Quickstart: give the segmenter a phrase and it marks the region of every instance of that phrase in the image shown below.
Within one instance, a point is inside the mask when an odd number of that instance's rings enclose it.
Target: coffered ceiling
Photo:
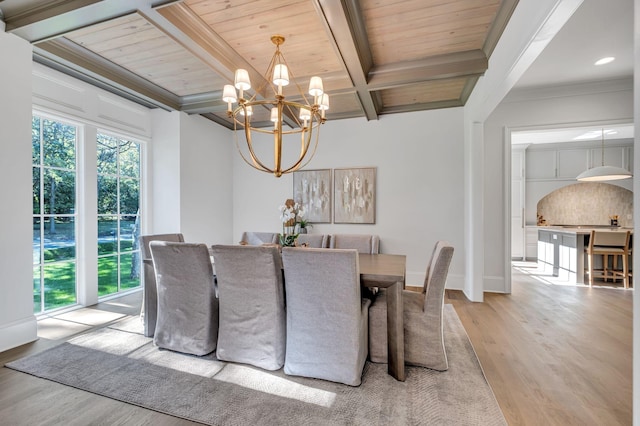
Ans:
[[[323,77],[325,90],[332,98],[328,119],[363,117],[371,120],[385,114],[464,105],[477,80],[486,70],[489,58],[518,0],[185,0],[181,1],[141,0],[49,0],[0,0],[7,31],[33,43],[35,60],[148,106],[200,114],[225,126],[232,127],[221,98],[223,85],[232,83],[235,68],[247,68],[255,87],[259,86],[275,48],[269,38],[276,33],[287,39],[281,49],[298,84],[305,89],[312,75]],[[267,110],[256,114],[256,119],[269,124]],[[294,97],[295,85],[289,85],[285,96]]]

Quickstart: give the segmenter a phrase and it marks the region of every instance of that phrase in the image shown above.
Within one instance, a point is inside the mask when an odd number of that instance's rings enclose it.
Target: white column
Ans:
[[[464,293],[470,301],[483,302],[484,282],[484,210],[483,206],[484,196],[484,139],[483,124],[478,122],[465,123],[465,233],[465,276]]]
[[[97,128],[85,125],[78,148],[79,167],[78,172],[78,198],[80,202],[78,220],[78,244],[77,259],[78,271],[77,275],[78,279],[77,293],[78,303],[84,306],[89,306],[98,303],[98,269],[96,253],[98,249],[97,244],[97,235],[98,231],[97,222],[97,149],[96,145],[97,135]]]

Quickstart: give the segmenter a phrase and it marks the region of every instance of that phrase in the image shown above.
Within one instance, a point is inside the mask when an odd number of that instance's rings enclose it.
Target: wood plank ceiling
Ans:
[[[33,43],[35,60],[85,80],[144,105],[202,115],[232,129],[221,95],[223,85],[232,83],[235,68],[244,68],[249,71],[254,87],[259,87],[275,48],[269,37],[279,33],[287,39],[281,49],[299,86],[305,91],[311,75],[323,77],[325,90],[332,97],[327,119],[362,117],[371,120],[386,114],[464,105],[477,80],[487,70],[488,60],[518,0],[190,0],[176,1],[140,0],[125,2],[114,0],[56,0],[45,2],[29,0],[0,0],[7,30]],[[255,119],[269,124],[267,111],[256,113]],[[288,98],[294,96],[295,85],[289,85],[285,94]]]

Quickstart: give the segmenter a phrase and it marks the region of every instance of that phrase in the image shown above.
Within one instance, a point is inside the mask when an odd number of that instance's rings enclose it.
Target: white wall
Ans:
[[[601,124],[617,122],[631,122],[633,115],[633,92],[631,80],[621,80],[606,83],[590,84],[515,92],[511,94],[494,110],[485,123],[484,141],[485,180],[484,215],[485,291],[507,291],[505,284],[505,265],[510,257],[505,247],[506,229],[505,206],[508,201],[505,197],[505,181],[510,178],[510,172],[507,168],[510,157],[509,147],[505,145],[505,129],[516,130],[555,127],[570,127],[581,124]]]
[[[181,180],[180,191],[181,229],[186,241],[226,244],[237,242],[232,238],[233,204],[232,187],[232,145],[230,141],[230,132],[216,123],[197,115],[191,116],[181,113],[180,148],[180,176]]]
[[[24,76],[31,76],[32,64],[32,49],[28,42],[11,35],[0,32],[0,51],[5,59],[0,69],[0,143],[2,150],[0,156],[0,233],[2,240],[0,247],[0,351],[32,341],[37,338],[37,326],[33,311],[32,278],[32,214],[31,195],[32,191],[31,160],[31,79]]]
[[[485,170],[492,174],[493,161],[487,163],[484,154],[484,124],[490,115],[546,46],[584,0],[520,0],[517,5],[489,60],[489,67],[476,84],[464,108],[465,150],[465,248],[467,253],[464,292],[471,301],[483,301],[483,291],[505,291],[504,277],[510,270],[506,262],[502,262],[503,270],[495,275],[488,275],[495,271],[485,269],[486,240],[495,241],[494,235],[485,235],[485,204],[488,198],[494,197],[497,187],[487,186],[485,179]],[[508,243],[504,239],[495,246],[491,245],[491,250],[504,248]],[[511,218],[507,217],[504,223],[508,226]]]
[[[184,234],[186,241],[193,242],[228,244],[233,243],[232,232],[232,156],[231,132],[209,120],[197,115],[190,116],[184,113],[155,110],[151,113],[153,117],[153,139],[151,145],[151,180],[149,185],[150,199],[153,206],[153,224],[146,233],[167,233],[180,232]]]
[[[635,126],[634,127],[634,171],[640,170],[640,0],[634,0],[634,7],[634,114],[633,114]],[[637,426],[640,425],[640,291],[636,291],[636,280],[633,284],[634,289],[633,302],[634,300],[633,318],[633,425]],[[640,208],[634,208],[634,224],[640,224]],[[640,256],[635,255],[633,261],[633,268],[640,271]],[[634,206],[640,206],[640,191],[634,191]],[[637,188],[640,183],[640,176],[636,173],[633,180]]]
[[[180,177],[180,112],[169,112],[157,109],[151,111],[153,135],[152,142],[148,147],[148,158],[146,170],[147,183],[145,196],[149,206],[148,213],[148,222],[143,230],[143,234],[153,234],[176,233],[181,232],[180,221],[181,204]]]
[[[305,169],[315,169],[359,167],[377,167],[377,200],[376,223],[372,225],[328,224],[315,224],[311,233],[370,233],[380,235],[382,253],[407,254],[407,284],[421,286],[434,243],[442,238],[454,244],[455,250],[447,287],[462,289],[464,277],[464,258],[463,211],[464,195],[463,112],[461,108],[450,109],[381,116],[380,120],[367,122],[363,119],[329,121],[322,126],[318,150],[313,160]],[[292,174],[276,178],[265,173],[256,171],[244,163],[238,154],[234,152],[234,205],[233,237],[236,243],[244,230],[281,232],[278,207],[293,195]],[[272,155],[272,140],[264,137],[256,140],[257,145],[262,144]]]

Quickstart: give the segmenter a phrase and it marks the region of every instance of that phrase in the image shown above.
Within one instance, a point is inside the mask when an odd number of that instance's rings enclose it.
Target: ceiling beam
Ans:
[[[385,107],[381,114],[399,113],[421,111],[425,110],[447,108],[464,106],[463,105],[462,101],[458,99],[448,100],[434,102],[420,103],[409,104],[389,107]]]
[[[438,79],[442,79],[469,76],[481,76],[488,67],[488,60],[483,51],[478,49],[470,51],[440,55],[417,61],[410,61],[374,67],[369,74],[368,90],[381,90]]]
[[[12,33],[32,43],[55,38],[73,31],[115,18],[133,13],[140,9],[150,8],[176,2],[176,0],[104,0],[100,1],[94,0],[54,0],[40,6],[13,15],[5,13],[4,20],[7,33]]]
[[[5,13],[3,20],[5,21],[7,32],[13,32],[19,28],[25,27],[65,14],[72,14],[86,7],[99,2],[101,0],[72,0],[68,1],[62,0],[55,0],[22,11],[13,15]]]
[[[500,7],[498,9],[498,13],[489,31],[482,49],[485,53],[487,57],[490,57],[497,44],[499,39],[503,33],[505,28],[513,13],[517,5],[519,0],[502,0]]]
[[[222,90],[218,90],[212,92],[202,93],[194,95],[189,95],[182,97],[181,107],[181,111],[190,114],[197,114],[223,112],[227,110],[227,103],[222,101]]]
[[[105,59],[65,38],[60,38],[39,43],[34,48],[34,53],[61,67],[78,71],[86,76],[87,81],[100,81],[103,86],[112,87],[121,92],[124,91],[133,96],[137,96],[161,108],[179,110],[180,106],[180,98],[172,93]]]
[[[157,10],[141,11],[144,17],[157,28],[213,69],[216,73],[225,78],[230,82],[234,81],[235,70],[239,68],[246,69],[249,73],[252,84],[251,91],[256,93],[256,100],[267,99],[267,89],[270,85],[263,75],[241,56],[221,37],[215,32],[198,16],[187,6],[181,3],[166,7],[158,8]],[[296,119],[287,113],[282,120],[291,127],[297,127]],[[205,104],[201,104],[198,107],[201,111]]]
[[[170,7],[166,7],[140,12],[148,21],[210,67],[218,74],[233,83],[235,69],[242,68],[249,72],[251,80],[261,86],[267,83],[263,76],[256,70],[203,21],[188,7],[183,4],[177,4]]]
[[[219,117],[212,113],[202,113],[201,116],[210,120],[214,122],[231,130],[233,130],[233,124]]]
[[[373,65],[373,61],[367,37],[363,18],[360,9],[358,0],[315,0],[314,4],[323,18],[328,32],[337,52],[350,76],[353,83],[367,120],[377,120],[380,107],[378,99],[369,91],[367,77],[369,72]]]
[[[479,76],[475,77],[468,78],[462,90],[461,94],[460,99],[463,105],[466,104],[466,103],[472,92],[476,84],[479,79]]]

